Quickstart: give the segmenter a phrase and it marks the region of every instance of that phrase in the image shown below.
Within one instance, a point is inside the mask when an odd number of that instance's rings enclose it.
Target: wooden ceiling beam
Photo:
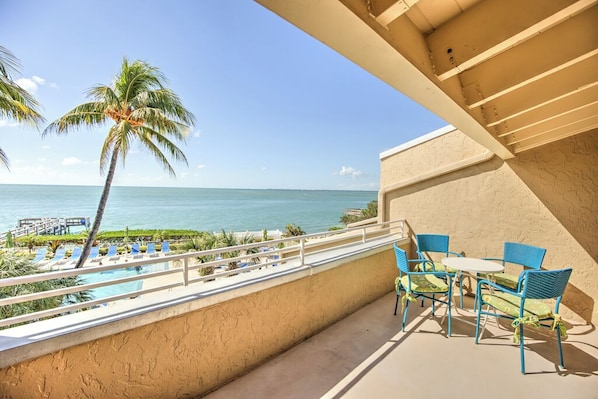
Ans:
[[[544,135],[564,128],[568,128],[573,125],[589,120],[598,115],[598,100],[596,102],[564,114],[552,117],[543,121],[511,134],[505,138],[507,145],[511,145]]]
[[[382,3],[383,11],[377,14],[375,12],[372,16],[376,19],[377,22],[386,27],[392,22],[408,11],[412,6],[416,4],[419,0],[409,0],[387,1],[379,0],[375,3],[378,8],[378,4]]]
[[[554,130],[541,136],[518,143],[511,146],[515,154],[528,150],[539,147],[546,144],[560,140],[588,131],[595,129],[598,129],[598,115],[587,120],[579,121],[574,124]]]
[[[466,101],[470,108],[475,108],[492,100],[534,82],[593,56],[598,54],[598,6],[594,6],[582,13],[527,41],[516,47],[510,49],[495,57],[459,75]],[[542,54],[541,57],[530,58],[529,54]]]
[[[489,102],[481,107],[488,127],[492,127],[510,119],[516,117],[572,95],[578,92],[589,89],[598,84],[598,54],[572,66],[519,89]]]
[[[428,36],[427,40],[435,65],[435,74],[442,82],[495,56],[523,42],[595,4],[597,0],[528,0],[524,1],[516,0],[485,0],[440,27]]]
[[[552,118],[556,118],[567,113],[574,112],[582,108],[593,104],[598,101],[598,84],[587,89],[575,93],[570,96],[565,97],[544,106],[505,121],[495,126],[495,132],[498,137],[504,137],[519,131],[543,122]]]

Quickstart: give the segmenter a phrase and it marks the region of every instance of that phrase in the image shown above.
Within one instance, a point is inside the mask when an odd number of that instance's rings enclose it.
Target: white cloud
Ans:
[[[0,119],[0,127],[15,127],[19,125],[18,122],[16,122],[8,120]]]
[[[201,131],[199,130],[195,132],[194,132],[192,136],[195,138],[197,138],[201,137]]]
[[[198,166],[197,164],[197,169],[201,169],[205,168],[205,165],[203,164],[199,164]]]
[[[84,162],[75,157],[69,157],[64,159],[63,158],[62,165],[65,166],[70,166],[80,164]]]
[[[362,171],[358,170],[355,169],[349,166],[342,166],[340,172],[339,170],[339,175],[343,176],[346,175],[350,176],[353,178],[362,175]]]
[[[47,84],[45,79],[38,76],[34,75],[30,78],[20,78],[15,81],[19,86],[31,93],[34,95],[39,87]],[[48,86],[55,88],[58,86],[54,83],[48,83]]]
[[[26,78],[20,78],[15,81],[15,83],[16,83],[22,88],[31,93],[35,93],[36,92],[38,88],[38,84],[32,79]]]

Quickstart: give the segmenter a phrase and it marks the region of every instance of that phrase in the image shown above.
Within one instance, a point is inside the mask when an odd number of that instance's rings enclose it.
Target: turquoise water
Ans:
[[[284,230],[286,225],[293,223],[308,233],[325,231],[334,226],[341,226],[339,220],[346,208],[365,208],[370,201],[377,199],[377,191],[284,190],[222,189],[190,188],[112,187],[100,230],[122,230],[127,226],[131,229],[159,229],[163,228],[188,229],[203,231],[239,231]],[[15,227],[19,219],[38,217],[89,217],[93,223],[102,188],[95,186],[14,185],[0,185],[0,231],[6,231]]]
[[[157,271],[166,270],[168,266],[167,262],[159,264],[153,264],[141,267],[139,271],[134,268],[119,269],[96,273],[93,273],[81,275],[81,278],[85,284],[108,281]],[[141,289],[143,284],[142,280],[135,281],[111,285],[90,290],[91,295],[93,295],[94,299],[100,299],[129,292],[133,292]]]

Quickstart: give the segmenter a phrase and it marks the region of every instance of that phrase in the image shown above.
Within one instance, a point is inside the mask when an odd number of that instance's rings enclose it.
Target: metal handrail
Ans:
[[[395,220],[356,227],[240,245],[178,254],[174,253],[152,257],[145,256],[140,259],[125,256],[123,261],[112,262],[106,256],[107,265],[89,266],[77,269],[60,270],[4,279],[0,279],[0,287],[8,287],[50,280],[123,269],[143,268],[149,265],[181,262],[183,266],[129,276],[107,281],[97,282],[0,299],[0,306],[14,305],[35,300],[69,294],[129,282],[140,281],[173,274],[180,274],[181,278],[178,282],[171,282],[149,288],[143,288],[104,298],[77,303],[0,320],[0,328],[88,308],[126,298],[136,297],[140,295],[209,280],[223,278],[231,275],[269,267],[277,264],[282,265],[292,261],[299,262],[299,267],[310,266],[305,264],[306,255],[336,248],[353,243],[366,243],[368,239],[378,238],[382,235],[396,234],[401,237],[405,237],[404,220]],[[212,267],[226,269],[214,274],[192,277],[192,272]],[[207,262],[193,264],[192,260],[207,257],[214,259]],[[259,249],[265,246],[269,249],[264,252],[253,253],[248,250]],[[246,266],[231,269],[227,266],[233,262]],[[64,265],[48,262],[44,266],[55,265],[59,267]],[[226,257],[233,252],[240,252],[238,256]]]

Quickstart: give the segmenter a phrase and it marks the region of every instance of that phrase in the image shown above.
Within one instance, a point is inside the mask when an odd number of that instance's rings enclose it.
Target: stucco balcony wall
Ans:
[[[387,220],[405,218],[413,233],[435,233],[450,234],[450,249],[474,257],[501,257],[505,241],[521,242],[546,248],[547,252],[543,264],[544,269],[573,268],[573,272],[561,306],[561,312],[565,318],[594,324],[598,323],[598,309],[594,299],[598,296],[598,131],[595,130],[527,151],[506,162],[497,157],[479,157],[489,152],[457,129],[452,129],[424,140],[381,154],[381,186],[379,202]],[[476,160],[473,165],[453,170],[452,165],[466,164],[468,159]],[[521,269],[508,264],[507,272],[519,273]],[[449,172],[430,178],[435,170]],[[424,175],[425,179],[415,178]]]
[[[206,290],[210,283],[187,287],[180,291],[150,295],[126,302],[124,306],[149,309],[142,314],[131,317],[117,317],[112,321],[44,340],[37,339],[28,346],[32,352],[52,348],[48,353],[0,369],[0,398],[132,397],[153,398],[196,397],[220,386],[312,336],[357,310],[394,290],[394,282],[397,272],[391,241],[385,245],[351,255],[338,256],[293,273],[252,284],[239,283],[236,289],[214,290],[211,294],[197,295],[200,289]],[[167,303],[170,297],[181,299],[168,306],[155,306],[159,299]],[[55,323],[58,319],[78,317],[82,314],[74,314],[47,321]],[[27,346],[19,349],[19,356],[27,356]],[[409,249],[409,240],[402,240],[401,247]],[[228,278],[241,283],[243,275]],[[119,315],[127,312],[123,307]],[[44,322],[34,323],[42,327]]]

